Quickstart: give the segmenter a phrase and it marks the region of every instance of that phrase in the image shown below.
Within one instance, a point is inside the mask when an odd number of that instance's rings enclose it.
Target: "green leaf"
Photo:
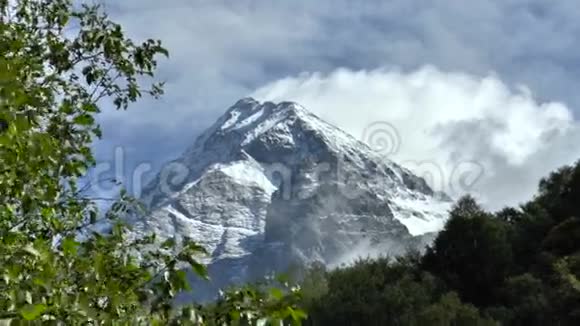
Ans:
[[[207,255],[208,253],[206,249],[201,245],[200,245],[190,239],[186,238],[184,239],[185,245],[185,249],[187,253],[191,255],[198,254],[202,254]]]
[[[79,247],[80,243],[76,241],[71,237],[66,237],[62,242],[62,249],[65,254],[65,255],[70,256],[76,255]]]
[[[177,270],[176,272],[175,270],[175,274],[177,281],[175,285],[177,285],[176,288],[180,290],[190,290],[188,281],[187,280],[187,273],[183,270]]]
[[[284,295],[282,291],[278,288],[271,288],[270,291],[271,296],[278,300],[282,299]]]
[[[158,48],[157,46],[157,51],[161,54],[168,58],[169,57],[169,53],[168,50],[160,46]]]
[[[82,110],[88,113],[97,113],[100,111],[97,105],[91,102],[87,102],[82,105]]]
[[[46,311],[47,307],[45,304],[29,304],[25,306],[24,306],[20,311],[21,316],[25,319],[30,321],[31,320],[35,320],[37,319]]]
[[[98,139],[102,138],[102,132],[100,126],[96,126],[96,127],[92,129],[92,131],[95,135]]]
[[[85,126],[90,126],[94,124],[94,119],[91,115],[87,114],[82,114],[77,116],[73,119],[73,122],[78,125]]]
[[[161,248],[166,249],[174,248],[176,244],[176,242],[175,238],[170,238],[166,240],[161,244]]]
[[[277,274],[275,277],[276,281],[277,281],[282,284],[286,284],[290,282],[290,278],[289,275],[285,274]]]
[[[291,318],[295,321],[299,321],[307,318],[308,316],[305,312],[299,309],[294,309],[290,307],[289,306],[290,314]]]
[[[206,280],[209,280],[209,275],[206,266],[194,260],[190,260],[190,265],[195,273],[202,278]]]

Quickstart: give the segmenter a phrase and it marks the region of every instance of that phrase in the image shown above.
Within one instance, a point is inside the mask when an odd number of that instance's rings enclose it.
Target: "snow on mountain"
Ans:
[[[351,256],[353,248],[372,247],[397,253],[408,247],[425,245],[421,234],[439,231],[446,219],[450,201],[432,191],[424,180],[385,158],[355,138],[317,117],[296,103],[261,103],[247,97],[237,102],[188,148],[182,156],[168,164],[145,190],[143,199],[150,208],[151,214],[133,221],[136,232],[155,232],[159,237],[188,236],[205,246],[212,255],[206,261],[219,275],[213,279],[216,287],[257,276],[272,270],[282,270],[293,262],[305,263],[319,261],[330,265],[335,264],[343,257]]]

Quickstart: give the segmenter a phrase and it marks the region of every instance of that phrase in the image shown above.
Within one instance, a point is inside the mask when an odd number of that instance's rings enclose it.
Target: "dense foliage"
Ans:
[[[35,324],[81,325],[188,325],[255,324],[259,319],[276,325],[281,320],[300,321],[305,315],[294,307],[298,292],[295,288],[246,287],[228,292],[213,307],[189,306],[176,308],[173,298],[178,292],[189,289],[184,268],[189,268],[203,278],[208,277],[204,266],[197,261],[205,251],[191,239],[157,241],[154,236],[137,239],[130,238],[119,217],[137,205],[124,193],[106,214],[100,214],[93,200],[84,195],[85,186],[79,186],[79,180],[95,162],[91,149],[94,139],[102,136],[94,117],[105,107],[125,109],[145,93],[156,97],[162,94],[162,83],[143,88],[144,82],[155,73],[158,55],[169,55],[158,40],[148,40],[138,44],[125,36],[120,25],[115,23],[96,5],[84,5],[68,0],[0,0],[0,322],[18,324],[25,320]],[[90,232],[90,227],[103,216],[113,227],[108,235]],[[86,236],[79,240],[80,231]]]
[[[444,229],[424,254],[415,253],[393,260],[387,258],[362,260],[352,266],[327,272],[320,266],[310,269],[305,276],[303,305],[309,313],[308,325],[539,325],[580,325],[580,161],[574,165],[561,168],[540,181],[538,195],[530,201],[516,208],[507,208],[495,213],[485,212],[472,197],[466,196],[457,202]]]

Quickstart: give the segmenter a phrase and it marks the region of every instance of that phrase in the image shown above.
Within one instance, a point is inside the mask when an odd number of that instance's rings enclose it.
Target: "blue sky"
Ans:
[[[126,112],[104,112],[101,117],[105,137],[95,147],[101,165],[119,169],[121,152],[127,183],[133,183],[134,168],[141,164],[143,179],[151,178],[161,164],[178,155],[211,123],[239,98],[250,95],[266,99],[295,100],[358,137],[373,121],[387,121],[395,127],[401,139],[400,152],[392,159],[414,165],[418,170],[430,168],[415,163],[428,161],[444,170],[443,190],[448,190],[449,179],[459,163],[473,162],[478,170],[474,187],[465,187],[464,191],[476,193],[493,208],[522,201],[533,193],[538,178],[556,167],[580,159],[580,146],[573,142],[580,134],[577,120],[580,112],[580,8],[575,1],[502,0],[471,2],[456,0],[409,0],[375,1],[319,0],[315,1],[217,0],[105,0],[105,6],[112,17],[123,24],[132,38],[161,38],[171,53],[170,59],[162,61],[158,77],[167,81],[166,94],[161,101],[146,100]]]

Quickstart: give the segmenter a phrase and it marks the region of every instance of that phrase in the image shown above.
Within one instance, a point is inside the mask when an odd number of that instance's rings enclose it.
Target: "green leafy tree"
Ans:
[[[535,200],[549,211],[553,219],[557,222],[561,222],[573,216],[580,216],[580,203],[577,198],[580,198],[580,160],[575,165],[569,166],[565,166],[550,174],[547,178],[543,178],[540,182],[539,187],[539,194]]]
[[[311,299],[305,303],[310,315],[307,325],[399,325],[403,326],[438,325],[444,326],[459,325],[495,325],[493,320],[483,317],[475,306],[463,304],[456,294],[447,292],[440,282],[430,274],[423,272],[414,256],[406,256],[395,260],[383,258],[372,260],[362,260],[351,266],[331,271],[326,274],[327,290],[320,293],[317,299]],[[315,269],[304,281],[304,286],[313,282],[308,277],[320,280],[320,275]]]
[[[417,315],[416,320],[413,325],[454,326],[499,326],[500,324],[496,321],[487,317],[483,317],[475,306],[462,303],[457,294],[453,292],[442,295],[439,301],[421,310]]]
[[[323,272],[314,269],[302,283],[318,290],[310,291],[303,304],[310,313],[308,325],[580,325],[580,249],[578,203],[580,162],[575,165],[559,169],[540,182],[538,196],[517,208],[506,208],[492,214],[482,209],[471,196],[462,197],[452,209],[447,224],[424,254],[407,255],[396,260],[380,259],[359,261],[356,265]],[[315,287],[321,283],[325,287]]]
[[[542,243],[544,249],[560,256],[565,256],[574,254],[580,251],[580,218],[573,217],[566,220],[552,228],[544,239]]]
[[[513,325],[542,325],[551,324],[550,315],[550,306],[549,302],[550,294],[546,285],[541,280],[529,273],[511,277],[506,281],[504,286],[501,291],[502,298],[496,303],[502,303],[504,312],[503,316],[497,316],[501,320],[506,324]]]
[[[551,299],[553,300],[552,304],[554,312],[554,324],[561,323],[559,324],[574,325],[580,323],[580,254],[560,258],[554,265],[556,280],[554,286],[554,294]]]
[[[515,274],[522,274],[539,268],[538,263],[541,259],[542,241],[555,223],[546,209],[536,202],[531,202],[522,206],[522,210],[517,213],[517,220],[512,222],[510,228],[510,236],[515,264],[514,269]]]
[[[480,208],[473,198],[467,196],[460,199],[450,213],[450,217],[447,223],[425,255],[423,261],[423,267],[427,270],[443,280],[452,289],[458,292],[462,299],[472,304],[485,305],[494,301],[494,292],[510,272],[512,265],[512,249],[509,241],[508,230],[504,222],[494,217]]]
[[[305,316],[291,304],[298,293],[297,289],[278,290],[274,295],[259,288],[228,292],[225,296],[227,305],[209,316],[207,308],[193,305],[177,308],[172,300],[176,294],[189,288],[184,268],[189,268],[203,278],[208,277],[205,267],[197,261],[205,251],[190,239],[158,241],[153,235],[138,240],[131,237],[120,217],[139,206],[124,192],[104,217],[113,227],[108,235],[91,232],[89,227],[100,219],[95,202],[84,195],[78,181],[96,162],[90,147],[94,140],[102,136],[94,117],[106,106],[124,110],[143,95],[160,96],[163,92],[161,83],[144,83],[155,73],[158,56],[168,56],[160,41],[152,40],[137,43],[125,36],[122,27],[110,20],[98,5],[80,5],[70,0],[0,0],[0,320],[17,324],[24,321],[70,325],[160,325],[173,324],[212,325],[223,316],[246,316],[246,322],[253,323],[260,319],[272,323],[282,320],[300,321]],[[79,240],[79,232],[84,232],[87,237]]]

